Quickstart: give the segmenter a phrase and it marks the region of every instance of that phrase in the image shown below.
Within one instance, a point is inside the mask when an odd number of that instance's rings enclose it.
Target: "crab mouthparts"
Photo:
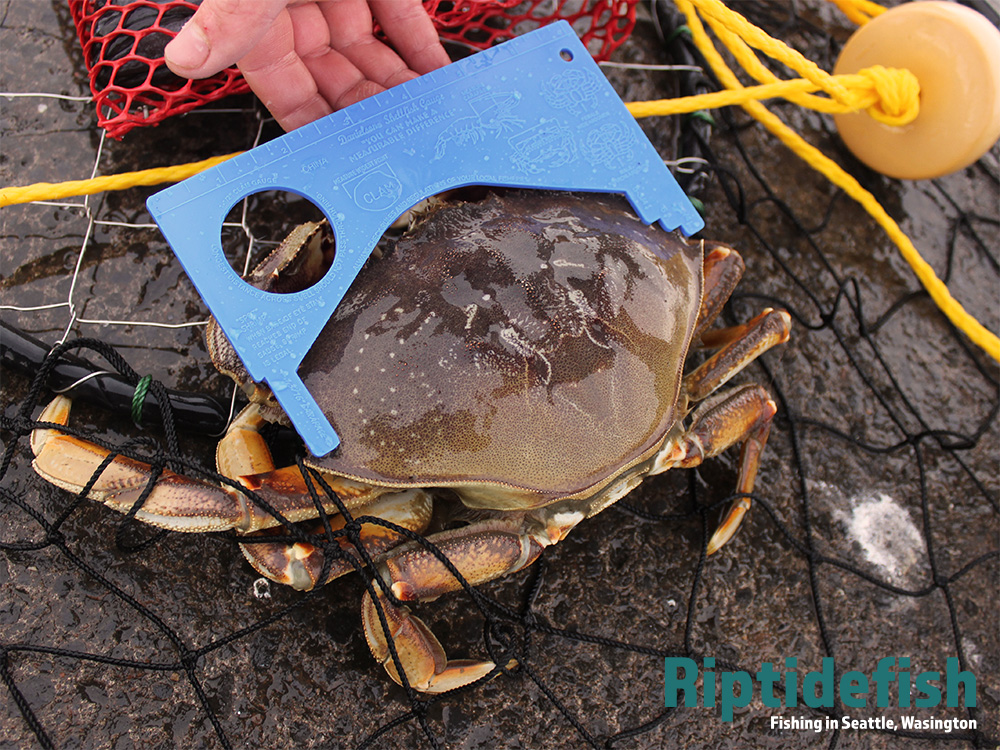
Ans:
[[[546,533],[547,539],[537,539],[544,546],[548,546],[557,543],[567,536],[570,531],[581,521],[585,518],[585,513],[578,511],[570,512],[559,512],[552,515],[548,520],[546,527]]]

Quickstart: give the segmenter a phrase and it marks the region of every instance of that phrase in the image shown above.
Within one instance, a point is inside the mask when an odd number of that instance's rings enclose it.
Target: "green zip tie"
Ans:
[[[686,25],[679,25],[666,37],[666,44],[669,44],[681,35],[685,35],[688,39],[692,39],[692,33],[690,28]]]
[[[136,424],[141,426],[141,419],[144,402],[152,381],[152,376],[148,374],[140,379],[135,389],[132,400],[131,413],[132,419]]]
[[[698,110],[687,115],[688,120],[700,120],[705,122],[714,127],[716,126],[716,122],[713,116],[707,110]]]

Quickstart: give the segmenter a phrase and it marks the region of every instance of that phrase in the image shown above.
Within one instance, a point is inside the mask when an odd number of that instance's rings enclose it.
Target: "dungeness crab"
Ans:
[[[336,452],[305,461],[356,516],[376,516],[426,536],[473,585],[525,568],[580,522],[616,502],[649,475],[695,465],[735,444],[742,444],[737,492],[750,493],[776,405],[764,388],[756,384],[720,389],[734,374],[772,345],[788,339],[789,314],[768,309],[746,325],[708,330],[743,272],[736,251],[643,225],[618,196],[511,191],[481,200],[436,207],[380,259],[368,263],[299,368],[304,381],[343,440]],[[257,428],[284,416],[267,388],[251,382],[222,333],[212,326],[207,338],[214,363],[244,386],[253,401],[233,423],[216,452],[218,469],[254,495],[165,471],[135,517],[158,526],[181,531],[237,530],[241,534],[272,535],[280,523],[253,499],[260,498],[290,521],[301,522],[321,515],[298,468],[276,468]],[[363,596],[363,623],[371,651],[398,683],[400,679],[386,639],[391,636],[410,685],[422,691],[439,692],[472,682],[495,669],[491,662],[448,661],[441,645],[422,621],[384,593],[403,601],[430,599],[460,587],[454,575],[426,548],[376,524],[364,524],[362,536],[385,586]],[[301,288],[322,273],[332,243],[319,224],[300,226],[250,277],[250,282],[273,292]],[[262,575],[308,590],[352,569],[344,555],[325,564],[320,546],[259,540],[242,548]],[[108,451],[54,429],[38,429],[32,439],[37,473],[60,487],[80,492]],[[149,480],[151,467],[118,455],[91,486],[89,496],[123,512],[130,510]],[[730,538],[750,504],[745,496],[731,506],[709,544],[712,553]],[[58,397],[40,419],[66,424],[70,402]],[[687,375],[683,369],[693,345],[718,350]],[[334,530],[344,526],[332,499],[323,497]],[[383,633],[375,599],[385,612],[390,635]]]

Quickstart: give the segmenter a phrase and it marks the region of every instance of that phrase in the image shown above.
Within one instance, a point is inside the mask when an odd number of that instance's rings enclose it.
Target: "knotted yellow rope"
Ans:
[[[875,119],[889,125],[904,125],[914,120],[919,113],[919,83],[911,71],[874,66],[855,74],[832,76],[838,87],[839,99],[804,96],[820,90],[819,84],[803,78],[765,83],[757,86],[744,87],[680,98],[626,103],[626,107],[635,118],[678,114],[736,105],[773,98],[783,98],[821,112],[832,114],[866,111]]]
[[[703,15],[712,29],[748,73],[763,83],[774,84],[775,78],[756,57],[750,46],[765,52],[794,70],[837,102],[845,103],[853,96],[846,91],[844,77],[824,74],[815,64],[771,38],[717,0],[674,0],[685,16],[695,44],[709,63],[718,78],[727,89],[740,92],[746,89],[729,68],[711,41],[701,21]],[[950,321],[993,358],[1000,362],[1000,339],[971,316],[950,294],[946,286],[923,259],[910,240],[873,196],[837,164],[809,144],[758,101],[748,101],[740,104],[790,149],[860,204],[883,228],[898,248],[934,301]],[[913,117],[913,102],[919,94],[905,84],[906,90],[866,107],[885,122],[906,123]],[[892,86],[889,82],[899,76],[869,69],[865,74],[879,93]],[[840,6],[849,0],[832,0]],[[801,93],[814,100],[823,98]],[[867,10],[872,10],[871,4],[865,3]]]
[[[867,92],[873,102],[867,106],[861,105],[857,109],[865,109],[872,118],[889,126],[901,126],[913,121],[919,113],[919,102],[920,86],[916,76],[906,70],[892,69],[877,65],[858,71],[862,80],[857,82],[853,91],[862,100],[865,96],[865,85],[871,85]]]

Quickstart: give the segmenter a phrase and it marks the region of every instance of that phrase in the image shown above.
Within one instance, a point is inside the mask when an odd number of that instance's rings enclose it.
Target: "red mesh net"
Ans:
[[[238,70],[230,68],[210,78],[199,80],[187,80],[173,74],[163,62],[163,49],[194,12],[199,3],[180,0],[159,3],[152,0],[68,0],[83,51],[99,121],[111,137],[120,138],[135,126],[157,124],[169,116],[187,111],[230,94],[249,91]]]
[[[235,66],[207,79],[191,81],[175,76],[163,62],[163,49],[194,12],[201,0],[68,0],[81,43],[100,124],[112,138],[120,138],[135,126],[153,125],[170,116],[235,93],[249,90]],[[626,40],[634,25],[636,0],[422,0],[444,39],[479,50],[558,20],[568,20],[596,60],[605,60]]]
[[[454,2],[447,0],[424,0],[424,4],[438,28],[440,38],[482,49],[559,20],[568,21],[596,60],[605,61],[627,38],[635,25],[635,7],[639,0],[470,0]]]

